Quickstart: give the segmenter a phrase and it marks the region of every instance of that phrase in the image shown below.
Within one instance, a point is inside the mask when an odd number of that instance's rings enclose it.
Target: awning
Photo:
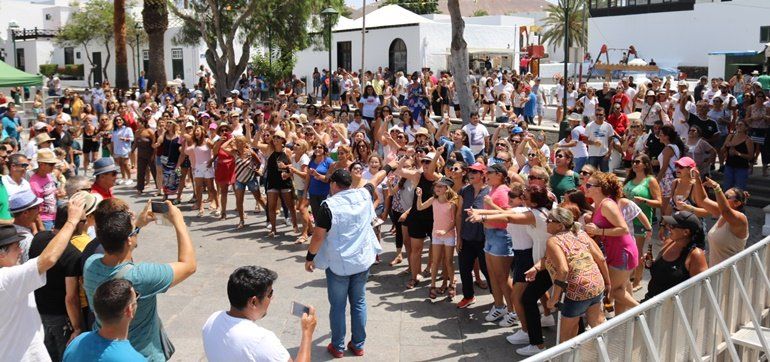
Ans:
[[[30,74],[15,68],[0,60],[0,88],[20,86],[39,86],[43,84],[43,79],[42,75],[36,75]]]

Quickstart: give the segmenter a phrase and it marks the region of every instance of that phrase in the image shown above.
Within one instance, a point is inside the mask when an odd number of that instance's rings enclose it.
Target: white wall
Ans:
[[[726,60],[726,55],[722,54],[709,54],[708,57],[708,78],[717,78],[725,76]]]
[[[764,47],[759,42],[759,26],[770,25],[770,8],[767,0],[734,0],[729,2],[696,3],[693,11],[684,11],[621,16],[596,17],[588,19],[589,35],[589,50],[595,57],[602,44],[606,44],[609,48],[627,48],[633,44],[640,56],[647,60],[653,57],[659,66],[674,68],[681,65],[692,66],[707,66],[709,52],[759,50]],[[610,61],[615,62],[620,60],[622,52],[610,52]]]

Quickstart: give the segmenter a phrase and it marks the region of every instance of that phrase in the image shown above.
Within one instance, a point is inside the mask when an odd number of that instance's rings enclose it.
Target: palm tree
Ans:
[[[149,66],[146,72],[148,80],[148,88],[155,84],[160,90],[167,85],[165,66],[164,34],[168,27],[168,10],[166,0],[144,0],[142,12],[142,18],[144,29],[148,36],[149,50]]]
[[[116,62],[115,77],[115,86],[120,89],[128,89],[129,84],[128,77],[128,68],[126,42],[126,23],[125,0],[114,0],[113,26]]]
[[[585,47],[587,44],[587,35],[585,25],[586,11],[585,13],[586,0],[560,0],[558,5],[549,5],[546,10],[547,15],[543,22],[546,29],[543,34],[542,41],[555,47],[559,47],[563,45],[565,29],[565,2],[569,13],[569,46],[578,46]]]

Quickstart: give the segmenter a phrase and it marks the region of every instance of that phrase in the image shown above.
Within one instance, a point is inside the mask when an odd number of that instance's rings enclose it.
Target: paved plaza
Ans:
[[[236,232],[237,215],[231,210],[227,221],[220,221],[212,216],[196,218],[188,205],[182,206],[196,249],[198,268],[193,276],[159,298],[159,313],[176,348],[173,361],[205,361],[200,330],[210,313],[228,308],[226,285],[229,274],[237,267],[245,265],[259,265],[275,270],[279,275],[268,314],[259,324],[276,333],[292,355],[296,355],[300,338],[300,320],[290,314],[290,303],[295,301],[316,306],[319,322],[313,338],[313,360],[324,361],[331,358],[324,349],[330,340],[324,271],[306,272],[303,266],[307,245],[294,245],[295,236],[279,217],[279,237],[268,239],[264,212],[254,214],[254,200],[246,198],[247,227]],[[405,290],[406,275],[400,273],[406,269],[406,261],[394,269],[389,266],[395,247],[391,236],[383,241],[383,263],[373,266],[367,288],[368,317],[366,355],[362,360],[373,361],[522,360],[503,337],[514,330],[486,322],[482,318],[493,300],[487,291],[478,291],[477,303],[465,310],[457,309],[455,304],[461,297],[455,297],[453,304],[443,298],[430,301],[425,282],[413,290]],[[140,233],[139,248],[133,253],[137,261],[171,262],[176,260],[176,240],[172,228],[160,225],[150,225]],[[139,210],[149,197],[136,197],[128,187],[116,186],[116,195],[130,202],[134,210]],[[762,214],[758,208],[747,212],[751,217],[751,242],[759,239]],[[546,343],[550,346],[554,343],[555,328],[545,328]],[[228,209],[235,209],[232,195],[228,202]],[[644,288],[636,296],[641,299]],[[390,229],[387,223],[382,230]]]

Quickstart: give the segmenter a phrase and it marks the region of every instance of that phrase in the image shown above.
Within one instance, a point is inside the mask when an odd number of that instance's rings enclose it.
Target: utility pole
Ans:
[[[569,31],[570,33],[569,24],[570,24],[569,17],[570,15],[569,0],[561,0],[564,7],[565,28],[564,43],[564,78],[562,108],[563,109],[562,116],[562,122],[566,121],[567,117],[567,94],[568,72],[569,50]]]
[[[361,71],[359,75],[360,77],[360,91],[363,96],[365,85],[365,80],[364,76],[365,72],[365,45],[366,23],[366,1],[368,0],[363,0],[363,4],[362,8],[363,12],[362,21],[362,39],[361,46],[362,44],[361,55]]]

